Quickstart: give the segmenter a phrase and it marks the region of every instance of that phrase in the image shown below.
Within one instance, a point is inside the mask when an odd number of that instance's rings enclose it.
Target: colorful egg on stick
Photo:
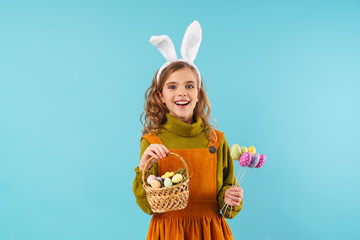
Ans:
[[[246,152],[248,152],[247,147],[246,146],[242,146],[241,149],[241,155],[240,156]]]
[[[248,150],[248,153],[249,151],[252,155],[256,153],[256,148],[254,146],[250,146],[247,150]]]
[[[250,168],[254,168],[259,162],[260,158],[260,154],[256,153],[251,156],[251,161],[249,165],[247,166]]]
[[[261,154],[260,157],[259,163],[257,164],[255,168],[259,168],[264,165],[264,164],[266,161],[266,155],[265,154]]]
[[[239,160],[239,162],[242,167],[246,167],[250,164],[251,160],[251,154],[248,152],[246,152],[242,154]]]
[[[230,153],[231,158],[234,160],[239,160],[241,153],[241,149],[239,145],[238,144],[234,144],[231,148]]]

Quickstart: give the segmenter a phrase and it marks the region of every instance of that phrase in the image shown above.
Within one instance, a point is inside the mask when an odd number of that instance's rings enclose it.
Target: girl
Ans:
[[[153,214],[150,224],[147,239],[233,239],[230,229],[224,218],[233,218],[241,211],[243,200],[243,192],[241,188],[234,186],[234,169],[233,162],[230,156],[230,148],[223,133],[214,129],[209,122],[210,104],[203,86],[203,82],[197,67],[193,64],[201,39],[201,29],[198,22],[194,21],[188,28],[184,37],[181,50],[183,58],[178,60],[171,41],[166,35],[151,38],[150,42],[156,46],[168,61],[158,70],[153,79],[150,87],[145,93],[146,105],[141,117],[145,112],[145,120],[140,152],[140,165],[135,169],[136,175],[133,185],[133,189],[137,203],[142,210],[149,214]],[[186,209],[157,214],[152,212],[142,185],[142,172],[145,171],[156,176],[160,176],[171,169],[176,170],[182,164],[175,161],[169,161],[166,156],[170,151],[179,154],[186,162],[192,175],[189,185],[189,199]],[[230,206],[220,214],[220,210],[226,202]],[[148,168],[144,170],[144,165],[153,156],[153,160],[148,163]]]

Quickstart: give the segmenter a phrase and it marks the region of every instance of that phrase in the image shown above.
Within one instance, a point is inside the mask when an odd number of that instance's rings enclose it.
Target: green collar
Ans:
[[[196,116],[196,122],[190,125],[190,124],[185,123],[168,113],[166,113],[166,115],[167,121],[161,126],[164,128],[176,134],[181,136],[188,137],[195,136],[199,134],[203,131],[204,127],[202,120],[200,116]]]

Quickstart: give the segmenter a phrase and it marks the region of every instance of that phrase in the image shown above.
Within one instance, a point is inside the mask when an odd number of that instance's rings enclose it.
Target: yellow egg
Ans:
[[[172,177],[175,173],[173,172],[166,172],[165,174],[160,177],[163,179],[164,179]]]
[[[161,187],[161,183],[157,180],[152,180],[151,183],[151,187],[154,188],[160,188]]]
[[[180,182],[183,178],[181,174],[175,174],[172,178],[172,182],[175,183],[175,184]]]
[[[256,148],[253,146],[251,146],[248,148],[248,152],[252,153],[250,154],[255,154],[256,152]]]

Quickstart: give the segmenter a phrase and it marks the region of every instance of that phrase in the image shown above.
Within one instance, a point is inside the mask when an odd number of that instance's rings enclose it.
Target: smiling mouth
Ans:
[[[177,101],[179,102],[175,102],[175,104],[181,106],[185,106],[189,104],[189,101]]]

